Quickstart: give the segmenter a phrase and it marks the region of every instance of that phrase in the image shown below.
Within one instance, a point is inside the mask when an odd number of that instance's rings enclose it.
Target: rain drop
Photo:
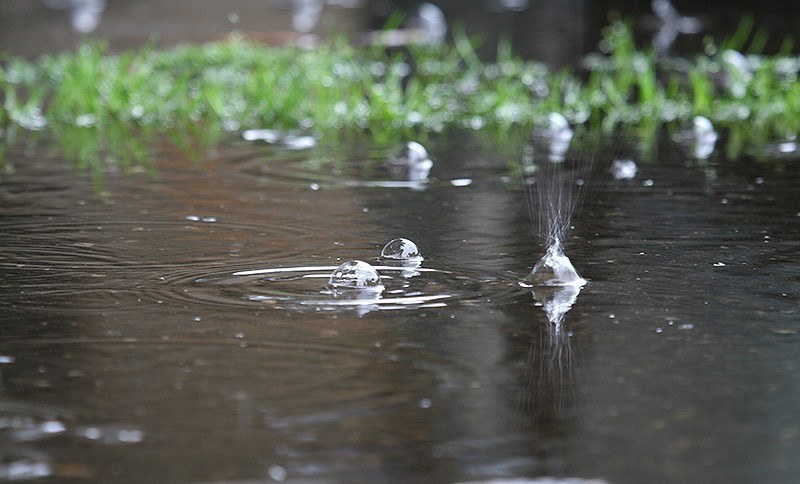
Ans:
[[[612,174],[616,180],[629,180],[635,178],[638,168],[635,161],[628,159],[618,159],[613,161],[611,169]]]

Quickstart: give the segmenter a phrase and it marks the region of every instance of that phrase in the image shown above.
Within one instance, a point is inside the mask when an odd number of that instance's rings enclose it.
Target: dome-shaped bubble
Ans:
[[[383,259],[418,262],[424,260],[416,244],[411,240],[404,238],[396,238],[387,243],[382,250],[380,256]]]
[[[365,262],[356,260],[343,263],[334,270],[329,279],[328,284],[331,288],[338,289],[344,289],[348,288],[359,289],[382,289],[382,284],[381,279],[377,271],[369,264]]]
[[[525,278],[524,283],[531,286],[583,286],[586,282],[577,272],[569,259],[559,247],[550,247],[547,252],[535,265],[529,275]]]
[[[390,161],[395,164],[404,164],[415,165],[430,161],[427,150],[418,142],[411,141],[411,142],[406,143],[397,150],[397,152],[390,157]]]

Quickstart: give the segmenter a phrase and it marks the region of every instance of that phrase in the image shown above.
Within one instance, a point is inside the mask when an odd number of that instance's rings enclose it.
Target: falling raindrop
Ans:
[[[379,274],[371,265],[365,262],[357,260],[352,260],[342,264],[335,269],[328,280],[328,286],[334,290],[343,289],[382,289],[382,282]]]

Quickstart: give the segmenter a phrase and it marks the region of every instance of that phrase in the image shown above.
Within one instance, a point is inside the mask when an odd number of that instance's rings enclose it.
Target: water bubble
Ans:
[[[382,289],[382,284],[381,279],[377,271],[369,264],[365,262],[357,260],[353,260],[344,263],[337,267],[330,276],[328,283],[329,287],[336,289]]]
[[[419,27],[423,33],[425,42],[429,43],[438,44],[442,43],[447,32],[447,24],[444,14],[440,8],[431,3],[423,3],[419,8],[418,13],[419,21],[418,19]]]
[[[430,159],[427,150],[420,143],[413,141],[406,143],[394,154],[390,158],[390,162],[394,164],[417,164]]]
[[[405,144],[389,157],[389,161],[391,165],[390,170],[395,177],[404,179],[410,182],[409,186],[420,190],[425,188],[433,162],[429,157],[427,151],[421,144],[412,141]]]
[[[386,244],[381,251],[380,257],[383,259],[402,261],[421,262],[423,258],[416,244],[411,240],[403,238],[396,238]]]
[[[579,287],[585,285],[586,281],[579,275],[569,259],[563,252],[560,246],[555,245],[548,248],[547,252],[535,265],[529,275],[525,278],[523,283],[530,286],[575,286]]]
[[[635,178],[638,168],[635,161],[628,159],[617,159],[612,162],[611,171],[612,174],[616,180],[629,180]]]
[[[288,475],[288,474],[285,468],[279,465],[273,465],[269,467],[268,472],[270,478],[276,481],[285,481]]]
[[[245,130],[242,134],[242,138],[247,141],[263,141],[271,144],[275,143],[280,139],[281,135],[278,131],[269,129],[251,129]]]

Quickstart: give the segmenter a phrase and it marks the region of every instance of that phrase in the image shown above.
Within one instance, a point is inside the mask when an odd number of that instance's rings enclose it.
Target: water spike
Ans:
[[[586,280],[579,275],[569,259],[564,253],[558,240],[556,243],[549,246],[545,254],[535,265],[522,284],[530,287],[541,286],[570,286],[581,287],[586,284]]]

